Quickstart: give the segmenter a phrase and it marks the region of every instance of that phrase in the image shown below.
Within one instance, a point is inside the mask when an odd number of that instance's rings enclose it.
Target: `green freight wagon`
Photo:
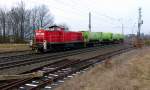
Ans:
[[[95,41],[100,42],[101,41],[102,33],[100,32],[90,32],[90,37],[89,35],[90,39],[89,37],[90,41]]]
[[[102,32],[97,32],[99,35],[99,40],[101,43],[102,39]]]
[[[121,37],[120,38],[120,34],[113,34],[112,38],[114,42],[115,41],[119,41]]]
[[[124,39],[124,35],[122,34],[113,34],[113,41],[123,41]]]
[[[107,32],[102,32],[102,41],[105,42],[105,41],[108,42],[114,40],[112,39],[113,33]]]
[[[83,36],[84,40],[84,41],[89,42],[91,42],[98,41],[98,42],[102,40],[102,32],[92,32],[86,31],[82,31]]]
[[[122,34],[118,34],[119,36],[119,40],[122,41],[124,40],[124,35]]]
[[[123,41],[124,40],[124,36],[121,34],[115,34],[108,32],[96,32],[82,31],[83,37],[84,38],[84,42],[88,43],[89,42],[93,42],[91,43],[95,42],[93,43],[98,42],[108,42],[119,41]]]
[[[84,37],[84,42],[89,42],[89,37],[90,39],[89,34],[90,34],[89,31],[82,31],[83,39]]]

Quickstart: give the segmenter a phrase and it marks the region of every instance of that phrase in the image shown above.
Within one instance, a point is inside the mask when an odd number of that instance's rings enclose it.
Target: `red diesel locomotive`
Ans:
[[[74,47],[75,45],[77,46],[81,46],[81,43],[82,45],[84,41],[82,35],[82,33],[81,32],[65,31],[66,30],[62,27],[56,26],[52,26],[47,30],[42,29],[38,30],[35,30],[35,34],[34,39],[35,44],[31,46],[33,47],[32,48],[36,50],[36,51],[40,51],[44,52],[50,50],[64,48],[70,47]]]

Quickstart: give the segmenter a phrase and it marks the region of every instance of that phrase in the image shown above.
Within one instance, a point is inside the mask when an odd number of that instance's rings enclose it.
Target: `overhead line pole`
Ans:
[[[91,12],[89,12],[89,32],[91,32]]]
[[[124,26],[122,22],[122,35],[124,35]]]
[[[141,12],[141,8],[139,8],[139,12],[138,25],[137,38],[135,44],[135,45],[137,48],[141,48],[144,44],[140,36],[141,26],[143,24],[143,20],[140,18],[142,17]]]
[[[137,37],[140,38],[141,26],[143,24],[143,20],[141,19],[142,17],[141,12],[141,8],[139,8],[139,15],[138,24],[138,28]]]

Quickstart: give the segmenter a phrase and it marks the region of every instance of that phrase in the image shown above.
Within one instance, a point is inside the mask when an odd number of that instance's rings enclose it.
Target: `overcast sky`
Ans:
[[[71,29],[72,30],[79,31],[84,30],[88,30],[88,13],[91,12],[92,16],[92,31],[114,32],[116,32],[120,33],[121,31],[121,26],[123,22],[124,28],[124,32],[127,33],[132,33],[132,29],[133,30],[135,34],[137,30],[138,12],[138,8],[141,7],[142,7],[142,18],[144,21],[144,23],[142,27],[142,32],[150,34],[150,9],[150,1],[148,0],[21,0],[25,2],[26,6],[27,9],[43,4],[47,5],[51,12],[54,16],[56,24],[57,23],[66,23]],[[13,6],[16,6],[18,2],[22,1],[20,0],[0,0],[0,7],[3,8],[9,9]]]

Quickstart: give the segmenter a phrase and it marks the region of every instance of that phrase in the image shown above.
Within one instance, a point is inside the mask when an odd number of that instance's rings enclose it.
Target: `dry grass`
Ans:
[[[0,44],[0,52],[6,52],[13,51],[17,51],[30,50],[29,45],[25,44]]]
[[[144,43],[146,46],[150,46],[150,40],[145,40]]]
[[[76,76],[71,80],[66,81],[66,82],[56,89],[57,90],[150,90],[150,57],[149,52],[150,54],[150,48],[146,47],[145,48],[128,52],[110,59],[110,63],[109,61],[110,66],[108,67],[107,68],[105,64],[98,65],[87,72],[81,75],[78,75]]]

